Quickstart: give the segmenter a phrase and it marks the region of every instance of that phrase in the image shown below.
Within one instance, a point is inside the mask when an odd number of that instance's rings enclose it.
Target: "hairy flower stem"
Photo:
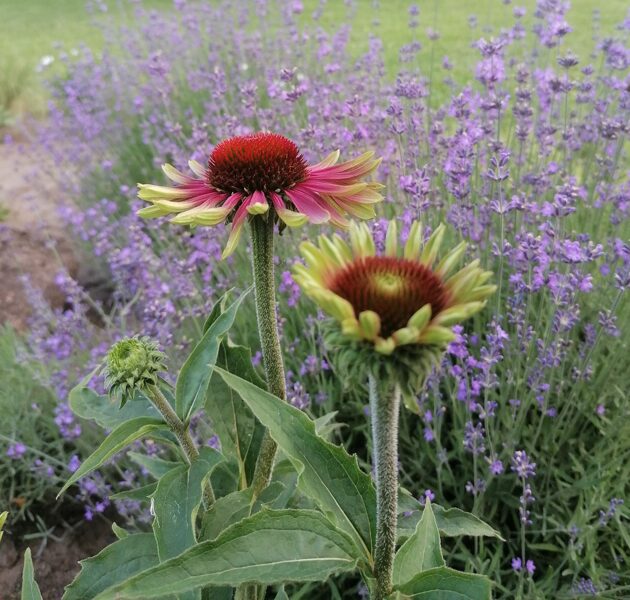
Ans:
[[[165,421],[177,438],[182,449],[189,463],[191,463],[200,455],[191,436],[187,426],[178,416],[157,386],[152,385],[146,388],[151,401],[163,417]],[[207,509],[215,502],[215,496],[209,480],[207,482],[204,489],[204,503]]]
[[[277,324],[275,292],[273,239],[274,233],[274,215],[271,210],[267,215],[254,217],[251,222],[252,248],[252,264],[255,294],[257,321],[268,390],[272,394],[284,400],[286,396],[284,367]],[[271,477],[277,446],[266,430],[261,445],[252,482],[254,500],[268,485]]]
[[[276,310],[273,241],[274,243],[274,214],[272,210],[265,217],[259,216],[254,217],[251,222],[252,248],[252,266],[258,327],[268,391],[284,400],[286,396],[285,374],[277,322]],[[252,491],[252,503],[270,483],[276,453],[277,445],[266,430],[262,440],[251,485]],[[264,596],[264,587],[255,585],[243,585],[236,590],[235,600],[258,600]]]
[[[372,600],[384,600],[392,593],[392,574],[396,543],[398,474],[398,424],[401,392],[398,384],[382,392],[373,376],[369,377],[369,386],[373,443],[373,451],[377,491],[377,525],[374,574],[376,581]]]

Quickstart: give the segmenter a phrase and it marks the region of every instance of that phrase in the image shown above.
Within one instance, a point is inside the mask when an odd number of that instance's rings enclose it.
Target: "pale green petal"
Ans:
[[[361,329],[362,337],[369,340],[372,340],[378,336],[381,328],[381,321],[379,315],[375,312],[371,310],[361,311],[359,315],[359,322]]]
[[[445,226],[441,223],[432,234],[424,247],[419,261],[431,268],[439,253],[439,250],[445,234]]]
[[[430,321],[432,313],[432,308],[430,304],[425,304],[422,308],[415,312],[409,320],[408,325],[417,329],[420,331],[422,331]]]
[[[435,271],[438,276],[443,279],[448,276],[453,268],[457,266],[458,263],[465,253],[467,246],[467,242],[462,241],[439,262]]]
[[[392,219],[389,223],[386,236],[385,249],[385,255],[391,257],[396,257],[398,253],[398,232],[397,227],[396,220]]]
[[[411,260],[418,260],[422,243],[422,224],[418,221],[414,221],[411,226],[404,250],[404,258]]]

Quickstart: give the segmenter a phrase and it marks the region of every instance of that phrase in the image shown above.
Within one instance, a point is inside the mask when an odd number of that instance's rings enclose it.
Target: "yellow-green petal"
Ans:
[[[415,312],[409,320],[408,325],[415,328],[420,331],[422,331],[430,321],[432,313],[432,308],[430,304],[425,304],[422,308]]]
[[[462,241],[439,262],[435,271],[436,275],[443,279],[449,275],[451,271],[457,264],[464,254],[467,247],[467,242]]]
[[[362,336],[368,340],[372,340],[378,336],[381,328],[381,321],[379,315],[375,312],[371,310],[361,311],[359,315],[359,322],[361,329]]]
[[[397,346],[408,345],[414,343],[416,343],[419,337],[419,330],[413,327],[404,327],[394,332],[391,337],[393,338]]]
[[[451,329],[436,325],[431,325],[422,333],[418,341],[419,343],[424,344],[445,345],[454,340],[456,336]]]
[[[396,347],[396,342],[390,337],[386,339],[381,338],[377,338],[374,346],[376,351],[384,355],[391,355]]]
[[[439,251],[445,232],[445,226],[441,223],[432,234],[424,247],[419,261],[431,268],[438,255]]]
[[[396,257],[398,252],[398,234],[396,222],[395,220],[391,220],[389,223],[386,236],[385,247],[385,252],[386,256],[392,257]]]
[[[414,221],[411,226],[404,250],[404,258],[410,260],[418,260],[419,255],[422,244],[422,224],[418,221]]]

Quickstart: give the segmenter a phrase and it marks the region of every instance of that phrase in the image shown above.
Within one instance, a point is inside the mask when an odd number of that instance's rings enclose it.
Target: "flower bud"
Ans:
[[[135,392],[144,390],[149,386],[157,384],[158,373],[165,370],[165,355],[160,351],[157,343],[147,337],[133,337],[123,339],[112,346],[107,354],[105,369],[105,386],[110,395],[120,398],[122,405],[134,396]]]

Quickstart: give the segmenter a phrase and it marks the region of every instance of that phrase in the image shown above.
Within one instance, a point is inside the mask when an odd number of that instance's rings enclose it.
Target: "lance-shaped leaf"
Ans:
[[[34,577],[34,570],[30,548],[27,548],[24,555],[24,561],[22,577],[22,581],[21,600],[42,600],[42,596]]]
[[[425,508],[414,533],[400,548],[396,554],[393,567],[393,579],[394,585],[402,585],[410,580],[419,573],[433,568],[446,566],[441,551],[439,530],[431,506],[430,500],[427,499]]]
[[[157,457],[130,451],[127,453],[127,457],[140,466],[156,479],[163,477],[169,471],[182,465],[182,461],[170,461]]]
[[[457,508],[446,509],[440,505],[432,504],[432,510],[440,533],[446,537],[458,537],[462,536],[481,537],[494,537],[503,541],[501,534],[489,525],[474,515]],[[399,495],[398,537],[400,541],[412,536],[421,517],[424,509],[420,502],[411,496],[408,491],[401,489]]]
[[[93,598],[99,593],[114,585],[126,580],[130,577],[159,563],[156,543],[153,534],[145,533],[141,534],[128,535],[108,546],[95,556],[79,562],[82,569],[66,590],[62,600],[85,600],[89,598]]]
[[[3,511],[5,512],[0,513],[0,540],[1,542],[3,536],[3,532],[2,530],[8,516],[8,511]]]
[[[157,488],[152,497],[154,514],[153,528],[160,560],[164,561],[178,555],[196,543],[195,528],[195,520],[202,498],[204,483],[212,471],[224,458],[221,454],[211,448],[202,448],[198,457],[189,465],[182,465],[167,472],[158,482]]]
[[[356,457],[352,457],[342,448],[324,440],[316,433],[313,421],[301,411],[267,392],[244,380],[217,367],[218,372],[227,384],[240,395],[294,465],[300,476],[298,484],[306,494],[312,498],[327,515],[331,515],[339,528],[351,536],[355,543],[360,556],[368,565],[371,561],[375,532],[376,494],[371,478],[359,468]]]
[[[206,412],[211,415],[213,428],[220,440],[222,450],[225,454],[236,458],[239,465],[240,489],[246,488],[251,482],[261,441],[264,434],[264,428],[238,394],[231,389],[219,376],[215,374],[208,391],[206,402]],[[250,349],[243,346],[235,345],[227,337],[221,344],[217,361],[217,365],[263,389],[267,387],[252,365]]]
[[[491,581],[483,576],[459,572],[446,567],[438,567],[421,573],[408,582],[397,589],[405,600],[491,600]]]
[[[101,395],[80,384],[69,392],[69,404],[74,414],[84,419],[93,420],[101,427],[107,429],[113,429],[132,418],[143,417],[159,418],[159,413],[146,397],[139,394],[132,400],[128,402],[121,408],[116,400],[111,399],[106,395]]]
[[[110,500],[119,500],[126,499],[142,501],[149,501],[151,496],[157,488],[157,482],[152,482],[152,483],[139,487],[121,491],[109,496]]]
[[[97,449],[86,459],[82,463],[78,469],[72,475],[65,484],[57,496],[58,497],[73,484],[81,478],[98,468],[110,458],[118,452],[134,441],[143,437],[153,432],[160,430],[168,429],[167,425],[162,421],[148,417],[139,417],[126,422],[122,424],[109,434]]]
[[[262,511],[234,525],[225,531],[215,540],[204,542],[169,560],[101,593],[95,600],[119,600],[146,599],[185,592],[207,586],[236,586],[246,583],[269,585],[292,581],[299,582],[324,580],[333,573],[355,570],[356,565],[353,544],[347,536],[338,530],[320,512],[301,510]]]
[[[193,413],[203,406],[208,386],[217,357],[221,341],[233,324],[237,311],[243,300],[250,290],[244,292],[226,309],[221,311],[204,333],[202,338],[185,361],[176,382],[176,412],[181,419],[187,422]],[[216,305],[212,312],[211,316],[215,316]],[[222,300],[217,304],[222,308]]]

